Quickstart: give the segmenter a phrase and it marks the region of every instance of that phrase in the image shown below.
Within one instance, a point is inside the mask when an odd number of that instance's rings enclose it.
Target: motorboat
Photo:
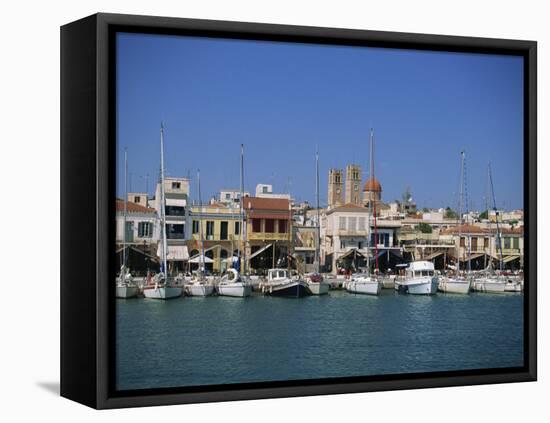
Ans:
[[[434,264],[428,261],[413,261],[405,270],[405,276],[403,280],[396,280],[395,285],[395,290],[401,293],[404,293],[418,295],[432,295],[437,293],[439,279],[437,275],[435,275]]]

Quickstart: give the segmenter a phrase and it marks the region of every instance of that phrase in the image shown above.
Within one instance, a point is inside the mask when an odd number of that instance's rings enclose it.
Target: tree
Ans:
[[[479,219],[484,220],[488,219],[488,210],[486,210],[482,212],[479,215]]]
[[[421,222],[414,228],[422,233],[431,234],[432,232],[432,227],[428,224],[424,222]]]
[[[450,219],[454,219],[458,218],[458,214],[448,206],[447,206],[445,210],[445,218]]]

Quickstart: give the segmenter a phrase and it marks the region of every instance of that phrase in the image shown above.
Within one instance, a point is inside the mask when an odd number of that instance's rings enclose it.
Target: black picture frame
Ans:
[[[537,161],[537,44],[533,41],[525,41],[342,29],[110,14],[99,13],[61,27],[61,387],[62,396],[98,409],[344,393],[531,381],[537,378],[537,271],[536,254],[537,232]],[[507,54],[521,56],[524,60],[524,198],[525,224],[524,367],[518,368],[394,375],[212,386],[193,388],[170,388],[117,392],[113,388],[114,318],[114,287],[108,282],[114,279],[115,271],[112,254],[114,242],[115,122],[114,37],[117,31],[327,44],[365,46],[441,51]]]

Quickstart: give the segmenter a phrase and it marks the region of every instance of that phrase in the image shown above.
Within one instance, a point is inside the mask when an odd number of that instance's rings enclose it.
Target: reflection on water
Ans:
[[[329,295],[292,299],[257,296],[246,298],[212,297],[188,297],[167,301],[141,299],[117,300],[117,389],[132,389],[316,378],[517,366],[523,366],[523,296],[516,294],[493,295],[487,294],[421,296],[399,295],[384,289],[379,297],[349,294],[343,291],[331,291]]]

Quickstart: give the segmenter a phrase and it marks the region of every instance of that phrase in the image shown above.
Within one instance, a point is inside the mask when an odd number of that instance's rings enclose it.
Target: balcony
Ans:
[[[253,241],[288,241],[288,237],[289,237],[288,233],[278,233],[256,232],[252,232],[247,235],[248,240]]]

